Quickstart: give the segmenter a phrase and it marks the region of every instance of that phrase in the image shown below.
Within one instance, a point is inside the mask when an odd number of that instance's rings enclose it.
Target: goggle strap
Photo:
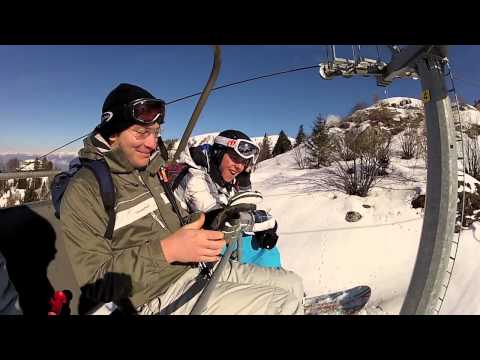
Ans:
[[[235,148],[235,144],[236,145],[238,140],[236,139],[232,139],[221,136],[217,136],[214,141],[215,143],[226,146],[226,147]]]
[[[248,143],[252,145],[258,149],[258,145],[257,145],[252,141],[251,141],[244,139],[232,139],[225,137],[221,136],[217,136],[214,142],[218,144],[226,146],[232,148],[234,148],[238,146],[240,142],[244,142]]]

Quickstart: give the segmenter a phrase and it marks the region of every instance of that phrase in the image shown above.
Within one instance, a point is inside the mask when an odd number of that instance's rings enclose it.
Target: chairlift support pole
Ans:
[[[190,136],[194,128],[202,110],[207,101],[209,95],[215,84],[217,78],[219,74],[221,66],[221,50],[220,46],[216,45],[214,47],[214,62],[212,68],[211,73],[207,82],[198,101],[189,121],[185,129],[178,147],[172,159],[172,163],[175,163],[178,159],[181,153],[187,145]]]
[[[426,118],[428,156],[427,161],[427,185],[426,202],[422,233],[414,269],[409,287],[400,314],[434,314],[437,307],[442,285],[448,266],[454,232],[458,193],[457,154],[454,124],[450,101],[444,80],[442,59],[446,57],[446,46],[440,47],[424,47],[421,53],[416,52],[416,58],[408,61],[412,64],[420,78]]]
[[[388,86],[395,78],[406,77],[420,77],[426,120],[428,154],[427,163],[427,188],[425,212],[420,242],[416,260],[408,290],[400,314],[434,314],[439,300],[444,301],[439,296],[448,266],[456,217],[457,191],[458,186],[456,137],[450,101],[444,79],[444,62],[447,57],[447,46],[419,45],[401,49],[397,46],[389,46],[392,54],[391,60],[387,65],[371,63],[363,75],[371,75],[376,77],[378,86]],[[335,61],[320,65],[320,75],[325,79],[329,79],[333,76],[344,76],[344,65]],[[352,74],[359,74],[356,70]]]

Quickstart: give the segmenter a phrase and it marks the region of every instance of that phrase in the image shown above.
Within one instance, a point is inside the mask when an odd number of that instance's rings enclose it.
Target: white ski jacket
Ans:
[[[206,159],[207,167],[198,165],[192,158],[188,148],[180,155],[179,162],[188,164],[190,167],[175,191],[175,195],[185,209],[191,213],[197,211],[207,212],[227,205],[229,199],[238,192],[233,185],[229,191],[226,187],[222,187],[213,180],[209,173],[210,160],[208,153],[208,145],[203,147],[202,151]],[[264,231],[275,227],[276,219],[269,214],[266,216],[255,216],[252,213],[253,232]]]
[[[190,212],[200,211],[205,212],[220,208],[228,203],[228,199],[238,193],[233,186],[230,190],[215,183],[209,174],[209,168],[196,164],[192,158],[188,147],[180,156],[179,162],[188,164],[190,166],[189,170],[180,183],[175,192],[178,198],[184,200],[184,207]],[[207,164],[209,164],[209,158],[207,148],[203,152],[207,160]]]

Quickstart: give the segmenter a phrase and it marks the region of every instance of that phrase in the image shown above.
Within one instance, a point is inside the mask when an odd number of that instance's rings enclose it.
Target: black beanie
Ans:
[[[102,107],[102,111],[101,124],[96,128],[105,140],[113,134],[118,133],[126,129],[133,124],[132,120],[125,117],[125,114],[123,105],[127,104],[132,101],[142,98],[155,99],[155,97],[148,91],[138,86],[126,83],[122,83],[112,90],[106,98]]]

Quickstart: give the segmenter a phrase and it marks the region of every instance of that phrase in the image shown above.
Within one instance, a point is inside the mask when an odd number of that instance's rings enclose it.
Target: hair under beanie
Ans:
[[[126,129],[133,124],[132,119],[125,117],[124,105],[141,98],[154,99],[156,98],[148,91],[138,86],[126,83],[122,83],[112,90],[106,98],[102,107],[102,111],[101,124],[96,128],[105,140],[113,134],[118,133]]]

